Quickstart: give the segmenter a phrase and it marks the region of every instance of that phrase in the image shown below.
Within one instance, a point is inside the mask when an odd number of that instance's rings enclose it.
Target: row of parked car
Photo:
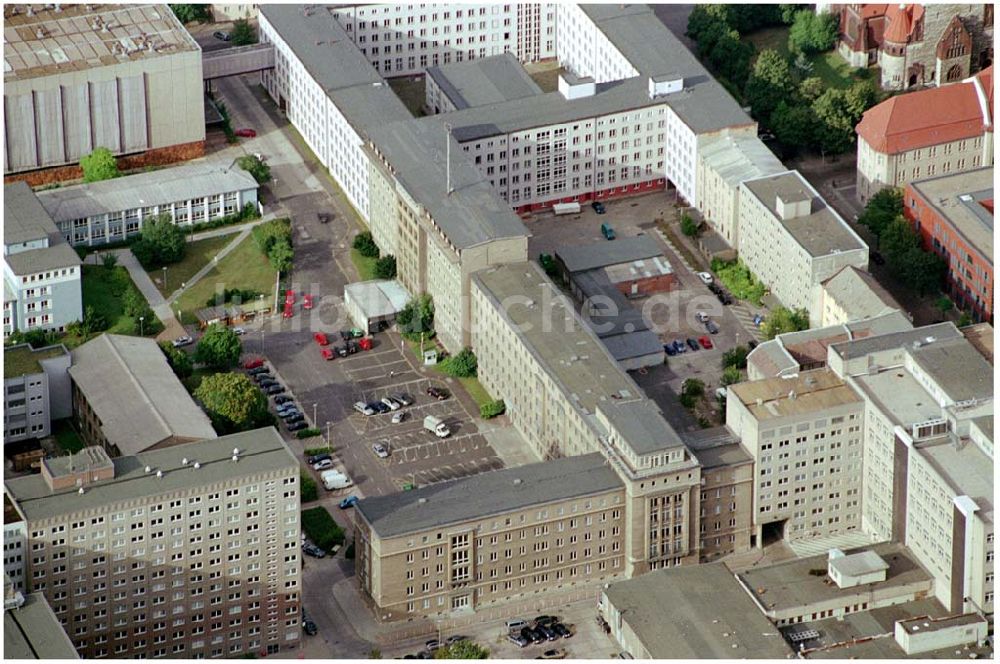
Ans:
[[[522,648],[532,644],[538,644],[547,641],[553,641],[563,638],[569,638],[574,634],[567,626],[560,622],[557,616],[538,616],[529,624],[523,620],[516,620],[508,621],[506,625],[509,631],[508,640]]]
[[[326,360],[333,360],[337,356],[344,357],[355,354],[360,350],[372,350],[373,342],[370,337],[364,337],[363,331],[357,328],[338,332],[343,344],[330,346],[332,335],[328,335],[322,332],[316,332],[313,336],[314,340],[320,348],[321,356]]]
[[[672,342],[663,345],[664,350],[668,356],[674,356],[685,353],[689,348],[693,351],[697,351],[702,348],[711,350],[714,346],[711,340],[708,336],[702,336],[697,339],[689,338],[685,340],[677,339]]]
[[[427,641],[423,650],[416,653],[404,655],[402,659],[435,659],[434,653],[444,647],[453,645],[459,642],[468,640],[468,637],[463,635],[454,635],[449,637],[443,642],[437,639],[432,639]]]
[[[251,378],[264,393],[272,397],[278,417],[282,419],[285,429],[290,432],[295,432],[307,428],[305,417],[292,398],[285,394],[286,389],[275,377],[263,359],[255,358],[245,362],[244,367]]]
[[[363,415],[368,416],[393,412],[392,423],[397,424],[403,422],[407,414],[399,410],[404,407],[412,405],[415,401],[411,395],[404,393],[393,393],[379,400],[369,402],[359,401],[353,404],[354,410]],[[429,386],[426,391],[427,395],[437,400],[442,401],[450,398],[451,394],[447,389],[434,386]]]

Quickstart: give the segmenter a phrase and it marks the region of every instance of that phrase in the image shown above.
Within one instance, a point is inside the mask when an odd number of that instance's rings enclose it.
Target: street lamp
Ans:
[[[330,430],[331,422],[327,420],[326,425],[327,432],[326,433],[326,438],[327,446],[330,452],[332,452],[332,442],[330,434]]]
[[[162,268],[163,272],[163,281],[164,291],[166,291],[167,287],[167,266],[163,266]]]
[[[139,319],[140,327],[140,336],[144,336],[143,331],[143,327],[144,317],[140,315]]]
[[[314,428],[316,424],[316,415],[317,405],[315,402],[313,405],[313,416],[312,421]]]

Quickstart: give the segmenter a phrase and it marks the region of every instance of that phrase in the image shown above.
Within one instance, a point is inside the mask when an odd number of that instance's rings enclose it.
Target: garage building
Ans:
[[[371,280],[346,285],[344,291],[344,302],[347,313],[351,320],[367,334],[377,331],[380,323],[392,324],[397,314],[410,301],[410,294],[395,280]]]

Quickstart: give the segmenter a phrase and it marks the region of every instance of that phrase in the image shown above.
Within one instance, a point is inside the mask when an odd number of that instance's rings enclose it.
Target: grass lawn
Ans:
[[[408,76],[402,77],[392,78],[388,80],[390,86],[393,91],[399,98],[414,117],[422,117],[425,115],[422,109],[425,102],[425,85],[423,77],[415,77]]]
[[[479,407],[494,400],[481,384],[476,377],[457,378]]]
[[[301,511],[301,518],[302,528],[310,540],[319,547],[327,551],[331,551],[334,545],[342,545],[345,538],[343,529],[336,524],[325,507],[320,506]]]
[[[126,281],[128,288],[138,291],[124,267],[116,266],[110,271],[103,266],[83,265],[82,294],[84,310],[91,306],[107,320],[109,327],[104,332],[118,334],[134,335],[139,332],[133,320],[124,314],[121,296],[114,295],[112,284],[115,279]],[[143,331],[146,336],[156,335],[162,328],[158,320],[144,322]],[[68,334],[64,338],[64,342],[74,347],[87,340]]]
[[[53,433],[58,445],[64,452],[73,453],[79,452],[84,447],[84,443],[70,423],[69,419],[64,419],[53,422]]]
[[[206,303],[215,296],[217,290],[237,288],[253,290],[267,294],[273,293],[276,273],[264,255],[260,252],[249,234],[245,239],[197,282],[176,300],[172,308],[182,310],[182,323],[194,322],[194,311],[206,307]]]
[[[359,280],[364,281],[371,280],[376,278],[375,273],[375,266],[378,259],[364,256],[356,249],[352,248],[350,254],[352,261],[359,274]]]
[[[748,300],[759,306],[767,289],[750,271],[740,260],[727,263],[715,260],[712,265],[712,270],[736,299]]]
[[[835,49],[824,53],[817,54],[809,57],[813,65],[813,72],[809,75],[821,78],[829,86],[840,88],[847,88],[857,79],[853,75],[853,68],[842,58],[837,53]],[[789,53],[788,43],[789,26],[778,26],[763,29],[742,37],[754,45],[758,53],[766,49],[773,49],[793,63],[795,58]]]
[[[166,266],[166,286],[163,282],[164,272],[162,268],[156,268],[146,271],[161,294],[167,297],[207,264],[227,245],[234,239],[234,233],[187,243],[186,255],[180,262]]]

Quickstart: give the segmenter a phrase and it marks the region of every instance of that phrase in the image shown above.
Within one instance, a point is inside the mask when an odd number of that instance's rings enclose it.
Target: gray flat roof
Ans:
[[[4,227],[3,231],[5,246],[47,238],[58,233],[57,227],[30,187],[24,182],[18,181],[4,185]]]
[[[856,553],[843,556],[829,561],[829,566],[837,570],[840,574],[850,576],[858,576],[881,570],[889,570],[889,565],[878,554],[873,551],[867,550]]]
[[[942,411],[934,399],[909,371],[899,367],[894,367],[872,374],[855,375],[852,380],[865,391],[874,402],[880,404],[882,412],[888,413],[900,426],[908,427],[913,424],[940,417]]]
[[[984,415],[974,418],[972,421],[987,438],[993,443],[994,427],[994,415]]]
[[[848,317],[852,320],[874,317],[892,310],[902,309],[892,296],[872,275],[854,266],[847,266],[822,284],[827,295],[837,301],[839,305],[849,312]]]
[[[39,201],[56,222],[79,219],[106,213],[141,207],[167,204],[199,197],[214,196],[233,191],[256,190],[259,186],[250,174],[237,166],[208,163],[194,163],[92,183],[65,187],[39,192]]]
[[[932,337],[938,340],[961,338],[962,334],[953,323],[947,322],[886,334],[833,344],[829,347],[839,356],[847,358],[857,358],[873,353],[881,352],[912,344],[918,341],[923,341],[928,337]]]
[[[952,340],[940,340],[910,350],[914,360],[940,387],[948,396],[956,401],[963,401],[975,398],[990,398],[994,395],[993,370],[989,362],[963,337]]]
[[[992,166],[971,171],[946,175],[913,182],[909,185],[933,208],[953,225],[960,235],[992,265],[993,257],[994,215],[992,211],[982,206],[981,201],[993,201],[993,189],[994,175]]]
[[[72,267],[81,265],[81,259],[74,249],[60,237],[58,243],[53,244],[48,247],[19,252],[6,255],[4,259],[14,274],[19,275],[31,274],[48,270]]]
[[[637,578],[610,584],[604,592],[609,601],[632,630],[653,659],[749,658],[782,659],[790,657],[793,652],[773,624],[762,613],[722,562],[688,566],[649,572]]]
[[[554,502],[612,491],[624,485],[599,452],[581,456],[570,457],[501,470],[387,495],[364,498],[357,503],[356,509],[371,525],[373,531],[383,538],[395,537],[415,532],[457,524]]]
[[[426,72],[435,82],[454,105],[459,109],[524,98],[543,93],[541,89],[527,73],[514,55],[509,53],[470,61],[430,67]]]
[[[734,187],[746,180],[784,172],[788,170],[766,145],[756,136],[733,136],[727,135],[711,138],[699,151],[699,158],[727,183]]]
[[[143,498],[202,487],[282,469],[299,467],[299,462],[273,427],[269,427],[195,442],[113,459],[115,474],[113,479],[90,484],[82,495],[74,487],[53,492],[40,474],[5,480],[7,491],[29,520],[39,520],[95,508],[105,508]],[[239,462],[232,462],[231,457],[233,448],[240,448]],[[190,461],[186,467],[180,463],[185,457]],[[164,472],[160,479],[155,474],[157,470]],[[148,475],[144,470],[147,465],[152,469]],[[196,461],[201,465],[196,469],[192,466]]]
[[[989,457],[975,444],[967,442],[957,444],[949,438],[917,445],[918,453],[928,460],[945,482],[949,484],[957,495],[965,495],[973,499],[980,509],[979,515],[986,523],[992,523],[994,487],[994,471],[993,460]]]
[[[631,401],[602,403],[597,406],[610,423],[637,454],[644,455],[684,445],[679,435],[665,420],[658,406],[649,399]]]
[[[564,264],[569,272],[576,272],[636,261],[663,255],[663,251],[653,238],[647,235],[638,235],[618,238],[615,242],[597,242],[586,244],[559,246],[554,253]]]
[[[805,179],[796,170],[747,181],[743,184],[772,214],[786,229],[791,236],[813,257],[820,257],[834,253],[862,249],[867,249],[867,245],[860,240],[837,213],[833,211]],[[781,220],[777,213],[776,200],[779,196],[786,200],[800,200],[807,198],[811,200],[811,214]]]
[[[693,452],[703,468],[708,469],[727,466],[741,465],[753,462],[753,457],[743,448],[735,434],[727,426],[719,426],[706,429],[701,429],[689,432],[681,432],[680,436],[685,445]]]
[[[140,452],[172,436],[200,439],[212,438],[216,435],[208,417],[194,401],[167,363],[166,358],[153,339],[111,334],[104,334],[72,350],[72,364],[69,373],[100,420],[104,436],[125,455]]]
[[[60,659],[79,659],[79,655],[41,591],[24,595],[24,603],[19,607],[4,610],[4,644],[3,655],[5,660]]]
[[[933,584],[933,578],[919,563],[914,555],[902,544],[886,542],[861,550],[872,550],[889,564],[885,581],[842,589],[835,584],[828,584],[826,574],[819,576],[812,575],[810,570],[819,569],[826,570],[828,558],[826,554],[793,560],[765,567],[749,569],[738,574],[745,586],[764,607],[777,612],[807,607],[838,598],[849,598],[868,591],[870,586],[882,589],[922,582]]]
[[[394,315],[404,308],[411,296],[396,280],[370,280],[368,281],[351,283],[344,286],[345,295],[358,303],[369,319]]]

